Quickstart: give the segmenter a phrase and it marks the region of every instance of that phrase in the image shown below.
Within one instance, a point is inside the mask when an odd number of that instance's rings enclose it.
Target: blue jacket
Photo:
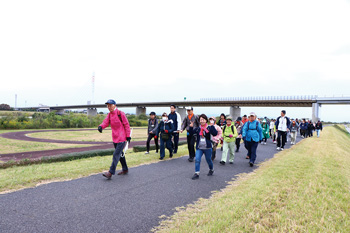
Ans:
[[[162,121],[160,122],[157,129],[156,135],[159,135],[159,133],[165,133],[165,130],[168,130],[169,135],[170,134],[175,130],[174,125],[172,121],[173,120],[168,120],[166,124],[164,121]]]
[[[215,126],[208,126],[207,128],[209,132],[210,133],[205,133],[207,132],[203,131],[203,134],[206,139],[207,149],[212,148],[211,135],[216,136],[218,132],[217,131],[215,128]],[[199,143],[201,136],[199,134],[201,130],[201,128],[199,127],[195,128],[191,127],[189,129],[189,133],[192,134],[196,134],[197,136],[196,148],[198,151]]]
[[[249,121],[244,124],[242,131],[242,137],[243,137],[245,141],[250,141],[259,142],[261,141],[263,137],[261,124],[257,121],[255,120],[252,122]]]
[[[303,130],[307,130],[308,128],[308,123],[306,122],[304,123],[303,121],[300,125],[300,129]]]

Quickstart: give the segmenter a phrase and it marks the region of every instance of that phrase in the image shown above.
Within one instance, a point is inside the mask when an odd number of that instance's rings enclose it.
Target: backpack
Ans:
[[[234,134],[234,129],[233,125],[231,125],[231,129],[233,134]],[[226,124],[223,129],[223,134],[225,132],[226,126]]]
[[[255,130],[259,129],[258,128],[258,126],[259,122],[257,120],[256,122],[256,129]],[[250,121],[247,122],[248,125],[247,126],[248,130],[252,130],[249,128],[249,125]]]

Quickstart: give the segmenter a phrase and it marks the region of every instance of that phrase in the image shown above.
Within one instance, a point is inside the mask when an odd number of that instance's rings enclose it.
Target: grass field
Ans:
[[[69,131],[49,132],[33,133],[28,135],[28,136],[36,138],[54,139],[61,140],[83,141],[104,142],[110,142],[112,139],[111,133],[112,134],[111,130],[104,130],[103,133],[99,133],[96,128],[96,130],[88,131]],[[132,137],[132,141],[143,141],[147,140],[147,128],[145,127],[133,127]],[[181,133],[181,137],[185,137],[186,136],[186,132]]]
[[[254,173],[244,174],[222,191],[216,193],[209,199],[202,199],[192,205],[179,209],[171,218],[164,220],[156,231],[161,232],[350,232],[350,136],[334,127],[328,127],[323,130],[320,138],[313,137],[304,140],[292,148],[279,153],[272,159],[262,164]]]
[[[24,188],[34,187],[39,184],[44,183],[74,179],[86,176],[108,170],[112,161],[112,156],[102,156],[71,161],[51,163],[47,163],[24,166],[17,166],[4,169],[0,169],[0,193],[5,192],[12,191]],[[130,153],[126,154],[128,167],[134,167],[143,164],[159,162],[159,155],[152,151],[146,156],[144,152]],[[176,158],[188,154],[187,146],[179,146],[178,153],[172,158]],[[168,154],[166,150],[165,160],[169,159]],[[120,169],[120,163],[117,168]]]

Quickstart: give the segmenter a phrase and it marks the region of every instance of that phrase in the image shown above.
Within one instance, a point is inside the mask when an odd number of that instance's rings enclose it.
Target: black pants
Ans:
[[[194,159],[195,157],[195,146],[196,136],[194,135],[187,135],[187,140],[189,155],[190,158]]]
[[[173,140],[172,145],[174,154],[175,153],[177,153],[178,147],[179,137],[179,133],[175,133],[171,134],[173,135]]]
[[[156,147],[156,151],[157,153],[159,149],[158,138],[159,137],[155,138],[154,137],[157,135],[149,133],[147,141],[147,152],[149,152],[150,148],[150,142],[152,138],[154,138],[154,140]]]
[[[287,139],[287,132],[285,131],[278,131],[277,142],[277,147],[285,148],[284,147]]]
[[[236,150],[238,153],[240,146],[241,138],[236,138],[236,143],[235,141],[236,146]]]
[[[122,152],[119,160],[122,166],[122,170],[125,171],[129,170],[128,169],[126,161],[124,154],[124,152]],[[122,144],[120,143],[113,143],[116,150],[115,153],[117,150],[117,148],[118,144]],[[117,164],[117,161],[113,161],[115,162],[115,168]],[[123,148],[125,144],[123,144],[122,146]],[[113,162],[112,165],[113,167]],[[114,174],[113,172],[112,174]]]

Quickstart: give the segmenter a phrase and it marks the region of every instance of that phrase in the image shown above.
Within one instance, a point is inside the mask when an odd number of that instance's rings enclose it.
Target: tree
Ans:
[[[0,110],[11,110],[11,107],[7,104],[0,104]]]

